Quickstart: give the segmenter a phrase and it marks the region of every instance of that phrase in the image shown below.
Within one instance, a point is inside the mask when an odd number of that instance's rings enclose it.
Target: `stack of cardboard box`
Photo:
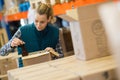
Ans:
[[[116,76],[116,72],[115,72],[117,65],[116,65],[114,60],[112,56],[109,56],[95,59],[87,61],[82,61],[75,58],[77,57],[73,56],[68,56],[70,57],[67,57],[51,61],[43,63],[41,63],[29,66],[24,67],[19,69],[9,70],[8,72],[8,76],[9,80],[40,80],[38,79],[45,80],[118,80]]]
[[[104,27],[101,20],[100,19],[98,10],[98,6],[103,3],[97,3],[99,4],[95,4],[79,7],[75,9],[69,10],[68,10],[65,15],[63,15],[59,16],[66,20],[70,22],[70,27],[72,38],[74,50],[74,52],[77,58],[81,60],[88,60],[101,57],[107,56],[111,54],[110,50],[109,49],[108,43],[105,30],[104,31]]]

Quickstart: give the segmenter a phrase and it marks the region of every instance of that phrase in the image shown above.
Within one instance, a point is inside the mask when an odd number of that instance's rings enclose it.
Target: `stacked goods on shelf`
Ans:
[[[42,3],[50,3],[50,0],[41,0]]]
[[[60,0],[50,0],[50,3],[51,5],[60,4]]]
[[[11,0],[7,1],[9,0],[4,0],[5,4],[4,9],[5,10],[4,13],[6,15],[10,15],[15,14],[19,12],[17,0]]]
[[[14,14],[19,13],[19,9],[16,5],[15,7],[9,8],[9,9],[5,11],[5,15],[10,15]]]
[[[60,0],[34,0],[36,1],[30,0],[30,5],[35,7],[36,9],[37,7],[40,2],[44,3],[48,3],[52,5],[54,5],[66,2],[67,3],[73,0],[62,0],[64,1]]]
[[[8,42],[8,39],[6,31],[4,28],[1,28],[0,31],[0,48],[6,43]]]
[[[19,1],[15,0],[11,0],[7,1],[9,0],[4,0],[5,5],[5,9],[8,10],[13,7],[18,6],[18,3],[17,2]]]
[[[29,0],[30,4],[30,6],[34,9],[36,9],[37,8],[39,4],[42,0]]]
[[[28,11],[29,7],[30,7],[30,3],[28,1],[20,4],[19,5],[19,11],[22,12]]]
[[[51,61],[39,64],[29,66],[25,67],[24,67],[20,69],[9,70],[8,72],[8,76],[9,80],[40,80],[38,79],[45,80],[117,80],[115,69],[116,69],[116,65],[113,58],[111,57],[113,56],[108,56],[96,59],[95,59],[88,61],[82,61],[75,58],[77,57],[73,56],[69,56],[71,57],[67,57],[56,60]]]
[[[108,45],[106,34],[104,28],[104,27],[100,19],[98,11],[98,6],[103,3],[99,3],[101,4],[96,4],[84,6],[76,8],[77,9],[68,10],[66,14],[68,14],[62,18],[67,20],[70,21],[70,28],[73,42],[74,50],[76,57],[82,60],[89,60],[91,59],[105,56],[110,55],[110,51]]]
[[[76,8],[82,6],[90,4],[101,3],[99,2],[111,1],[109,0],[64,0],[63,4],[57,4],[53,6],[54,15],[66,14],[65,13],[67,12],[65,11],[73,8]],[[27,17],[28,12],[22,12],[12,15],[10,15],[6,16],[7,20],[8,21],[12,21],[19,20],[24,18],[28,18]],[[37,7],[40,2],[44,2],[48,3],[51,1],[49,0],[29,0],[30,4],[31,7],[35,7],[32,9],[36,8],[37,8]],[[22,1],[20,0],[18,1],[16,2],[19,3]],[[69,1],[67,4],[66,1]],[[0,19],[1,21],[1,17],[0,15]]]

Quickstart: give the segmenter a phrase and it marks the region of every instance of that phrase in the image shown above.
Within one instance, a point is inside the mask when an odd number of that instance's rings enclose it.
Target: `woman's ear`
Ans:
[[[48,22],[51,22],[51,15],[48,19]]]
[[[55,23],[57,19],[55,18],[57,17],[53,17],[52,19],[51,15],[48,20],[48,22],[53,23]]]

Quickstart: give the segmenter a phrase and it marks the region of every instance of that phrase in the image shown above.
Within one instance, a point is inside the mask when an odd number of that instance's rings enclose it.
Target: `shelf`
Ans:
[[[107,1],[109,0],[76,0],[72,1],[68,3],[58,4],[53,6],[54,15],[56,16],[57,15],[64,14],[67,12],[65,11],[73,8],[76,8],[80,6],[84,6],[85,5],[98,3]],[[8,21],[12,21],[19,20],[23,18],[27,18],[27,13],[29,12],[22,12],[18,13],[11,15],[6,16],[7,20]],[[1,16],[0,19],[1,21]]]
[[[0,21],[2,18],[2,14],[0,12]]]
[[[85,5],[98,3],[108,1],[106,0],[75,0],[69,3],[58,4],[54,6],[53,7],[54,15],[66,14],[65,13],[67,12],[65,11],[73,8],[76,8],[80,6],[85,6]]]
[[[6,16],[6,20],[9,21],[17,21],[18,20],[27,18],[27,13],[29,12],[21,12],[19,13],[18,13],[11,15]]]

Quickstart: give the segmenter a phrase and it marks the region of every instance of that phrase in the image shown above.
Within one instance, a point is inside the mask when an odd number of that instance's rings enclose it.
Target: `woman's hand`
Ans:
[[[55,51],[53,48],[49,47],[48,47],[44,50],[49,51]]]
[[[46,47],[48,48],[44,49],[52,54],[52,57],[56,57],[54,56],[59,57],[60,56],[59,53],[55,52],[56,51],[52,48],[50,47]]]
[[[26,43],[18,38],[14,38],[11,43],[11,47],[17,47],[17,46],[25,44]]]

